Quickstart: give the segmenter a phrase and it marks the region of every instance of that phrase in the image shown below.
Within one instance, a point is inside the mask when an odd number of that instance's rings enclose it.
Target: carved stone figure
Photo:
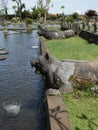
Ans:
[[[36,72],[39,72],[44,75],[45,78],[46,88],[50,88],[59,89],[60,93],[68,93],[73,92],[74,89],[83,89],[89,85],[92,84],[98,84],[98,61],[81,61],[71,60],[59,61],[55,58],[51,56],[47,53],[43,56],[41,56],[36,59],[31,60],[30,62],[32,66],[36,68]]]
[[[58,32],[54,30],[49,30],[46,29],[38,31],[39,36],[43,36],[47,39],[61,39],[71,37],[75,35],[75,34],[73,30],[69,30],[63,31]]]
[[[75,34],[78,34],[79,36],[80,31],[80,27],[79,23],[75,22],[72,24],[72,29],[74,30]]]

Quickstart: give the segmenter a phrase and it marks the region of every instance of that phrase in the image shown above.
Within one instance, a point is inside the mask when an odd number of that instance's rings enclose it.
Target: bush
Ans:
[[[12,20],[12,22],[17,22],[21,19],[18,17],[13,17]]]
[[[26,18],[26,24],[32,24],[32,19],[28,18]]]
[[[67,23],[70,23],[68,22],[73,23],[74,20],[72,16],[70,16],[66,18]]]

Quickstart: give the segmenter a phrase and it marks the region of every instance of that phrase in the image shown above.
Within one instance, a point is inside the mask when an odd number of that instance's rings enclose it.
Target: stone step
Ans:
[[[2,50],[4,50],[4,48],[0,48],[0,52]]]
[[[0,60],[5,60],[7,57],[3,55],[0,55]]]
[[[4,50],[0,50],[0,55],[4,55],[9,53],[9,52]]]

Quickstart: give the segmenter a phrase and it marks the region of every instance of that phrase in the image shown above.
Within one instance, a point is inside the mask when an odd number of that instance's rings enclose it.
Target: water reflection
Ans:
[[[44,91],[42,78],[41,75],[36,75],[31,67],[29,60],[31,59],[39,56],[40,49],[39,48],[39,39],[37,34],[35,30],[31,33],[22,33],[10,35],[6,35],[6,39],[4,35],[0,30],[0,40],[1,38],[0,47],[1,47],[7,48],[5,49],[9,51],[8,57],[5,61],[0,61],[0,130],[47,130],[46,118],[46,114],[45,112],[46,110],[45,105],[43,105],[44,96],[43,95]],[[32,48],[32,46],[37,46],[37,48]]]

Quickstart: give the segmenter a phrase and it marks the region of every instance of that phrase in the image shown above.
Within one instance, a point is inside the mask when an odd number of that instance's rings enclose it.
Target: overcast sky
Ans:
[[[61,13],[62,12],[61,7],[63,4],[65,7],[65,11],[64,9],[65,14],[72,14],[73,12],[77,12],[81,14],[85,13],[87,10],[92,9],[97,11],[98,13],[98,0],[51,0],[51,1],[53,4],[53,8],[51,7],[49,11],[49,12],[54,14],[59,13]],[[30,8],[35,6],[38,0],[22,0],[22,3],[25,3],[26,7],[26,9],[30,9]],[[13,0],[9,0],[8,5],[8,11],[9,13],[13,13],[15,11],[12,9],[12,5],[16,5],[14,4],[16,3],[11,1]]]

